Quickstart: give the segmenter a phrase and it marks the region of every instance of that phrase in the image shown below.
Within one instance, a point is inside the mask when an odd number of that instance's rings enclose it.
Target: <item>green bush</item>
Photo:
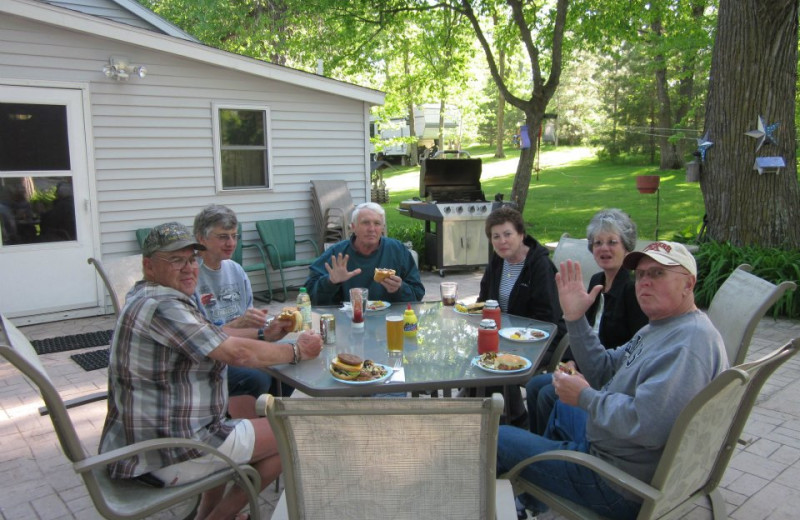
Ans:
[[[775,248],[764,248],[753,246],[739,248],[727,243],[707,242],[700,245],[695,255],[698,266],[698,282],[695,291],[695,298],[698,306],[707,308],[717,290],[735,268],[744,263],[752,265],[754,274],[775,284],[785,281],[793,281],[797,283],[800,278],[800,251],[794,250],[788,251]],[[782,316],[792,318],[800,318],[800,290],[786,292],[771,309],[774,317]]]
[[[425,253],[424,224],[420,221],[408,222],[410,223],[392,225],[388,230],[388,236],[396,239],[404,243],[407,242],[412,242],[412,248],[418,253],[421,269]]]

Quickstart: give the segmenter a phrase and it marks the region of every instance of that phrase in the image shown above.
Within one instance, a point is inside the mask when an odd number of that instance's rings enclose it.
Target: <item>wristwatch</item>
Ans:
[[[265,337],[264,328],[259,328],[257,332],[257,336],[258,340],[263,341],[265,341]]]

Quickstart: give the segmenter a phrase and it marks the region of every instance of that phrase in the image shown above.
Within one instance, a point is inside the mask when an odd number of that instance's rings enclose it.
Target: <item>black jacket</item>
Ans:
[[[598,335],[602,345],[609,349],[622,345],[632,338],[637,331],[649,321],[640,308],[635,292],[635,282],[627,269],[621,268],[615,278],[609,291],[604,294],[604,307]],[[590,324],[594,326],[600,296],[585,314]],[[589,288],[599,285],[605,285],[605,273],[601,271],[593,275],[590,281]]]
[[[558,329],[545,357],[549,359],[549,355],[555,348],[566,330],[555,281],[556,268],[549,257],[549,251],[528,234],[522,242],[530,248],[525,259],[523,268],[509,296],[507,313],[557,324]],[[480,284],[480,290],[478,301],[499,300],[499,289],[502,275],[503,259],[493,252]]]

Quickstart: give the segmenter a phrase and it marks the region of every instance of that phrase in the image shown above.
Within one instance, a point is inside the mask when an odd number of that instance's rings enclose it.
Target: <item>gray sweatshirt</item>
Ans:
[[[591,387],[580,392],[578,406],[588,412],[586,431],[591,453],[646,482],[651,480],[674,422],[686,404],[718,374],[729,366],[722,338],[706,315],[700,311],[693,311],[676,317],[651,322],[638,331],[629,342],[615,349],[605,350],[585,318],[567,323],[571,347],[575,358]]]

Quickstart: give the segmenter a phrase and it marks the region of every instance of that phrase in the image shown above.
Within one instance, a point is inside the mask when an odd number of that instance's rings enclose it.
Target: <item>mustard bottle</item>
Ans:
[[[417,323],[418,321],[417,317],[412,308],[410,303],[409,303],[404,313],[404,324],[403,328],[405,337],[415,337],[417,332],[418,327]]]

